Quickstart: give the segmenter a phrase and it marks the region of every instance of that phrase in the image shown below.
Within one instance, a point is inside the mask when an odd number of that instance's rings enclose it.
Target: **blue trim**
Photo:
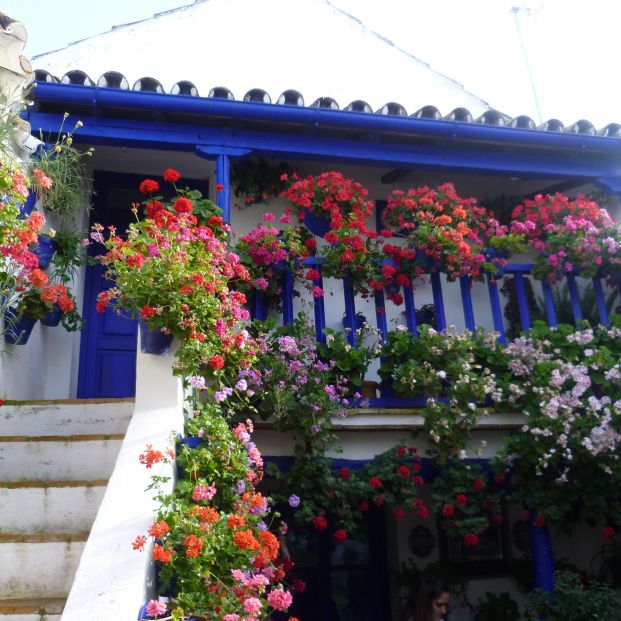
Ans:
[[[266,157],[276,157],[308,161],[326,161],[400,168],[413,166],[421,170],[438,170],[480,174],[510,176],[520,175],[532,178],[569,177],[589,181],[601,173],[611,177],[620,169],[615,157],[598,155],[585,161],[567,157],[565,153],[551,153],[547,150],[524,153],[499,149],[497,144],[486,150],[451,148],[445,144],[429,145],[422,148],[415,143],[368,142],[360,139],[286,134],[275,130],[262,132],[239,129],[231,136],[225,128],[204,126],[199,128],[171,123],[164,125],[146,121],[87,117],[82,117],[85,124],[79,131],[80,142],[107,145],[120,145],[128,147],[193,152],[210,146],[219,151],[223,145]],[[35,132],[54,133],[58,128],[61,116],[32,112],[27,118]]]

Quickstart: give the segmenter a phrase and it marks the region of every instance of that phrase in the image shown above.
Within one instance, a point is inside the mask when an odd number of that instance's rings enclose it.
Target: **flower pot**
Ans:
[[[20,207],[19,218],[25,220],[33,211],[37,201],[37,195],[34,190],[30,189],[28,192],[28,196],[25,201]]]
[[[54,327],[58,326],[61,320],[63,314],[61,310],[57,304],[54,304],[54,309],[46,314],[45,317],[41,318],[40,320],[43,325],[50,327]]]
[[[19,314],[15,308],[10,307],[7,310],[4,317],[6,331],[4,335],[5,341],[10,344],[19,345],[25,345],[27,342],[37,320]]]
[[[57,243],[51,237],[44,235],[39,235],[37,243],[30,244],[30,251],[38,257],[39,261],[38,267],[44,269],[48,267],[56,251]]]
[[[304,209],[303,221],[306,227],[316,236],[323,237],[330,229],[330,218],[326,216],[319,216],[309,209]]]
[[[145,321],[139,318],[141,352],[144,353],[158,355],[168,355],[174,336],[165,334],[159,329],[149,329]]]
[[[368,399],[373,399],[377,397],[378,382],[367,380],[363,380],[361,386],[360,391],[363,398]]]

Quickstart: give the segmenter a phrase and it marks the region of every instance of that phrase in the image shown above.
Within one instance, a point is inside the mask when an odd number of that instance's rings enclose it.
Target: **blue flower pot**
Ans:
[[[165,355],[169,353],[173,340],[174,336],[165,334],[159,329],[149,329],[145,321],[139,318],[141,352],[144,353],[158,355]]]
[[[177,436],[177,440],[178,444],[182,446],[186,446],[192,449],[199,447],[203,443],[207,444],[207,440],[200,437],[194,436],[187,436],[183,437]]]
[[[54,327],[58,326],[61,320],[62,316],[62,312],[58,305],[59,304],[54,304],[54,309],[46,314],[45,317],[41,318],[40,320],[43,325],[50,327]]]
[[[309,209],[304,209],[303,221],[306,227],[316,236],[323,237],[330,229],[330,219],[327,217],[317,215]]]
[[[34,209],[37,199],[37,195],[34,190],[30,189],[28,192],[28,196],[25,201],[20,207],[20,211],[19,216],[20,219],[27,219]]]
[[[8,344],[21,345],[26,344],[35,325],[37,320],[18,314],[17,309],[10,307],[5,314],[5,328],[8,328],[4,335],[5,340]]]
[[[30,245],[30,251],[38,257],[39,261],[39,268],[44,269],[48,267],[57,249],[57,244],[55,240],[45,235],[39,235],[38,242]]]

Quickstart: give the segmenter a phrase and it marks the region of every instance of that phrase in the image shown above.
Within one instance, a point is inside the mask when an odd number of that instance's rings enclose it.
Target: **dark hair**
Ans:
[[[450,585],[443,579],[438,577],[425,575],[418,579],[407,599],[402,616],[402,620],[427,621],[432,621],[432,602],[438,598],[441,594],[450,592]],[[444,619],[448,619],[447,615]]]

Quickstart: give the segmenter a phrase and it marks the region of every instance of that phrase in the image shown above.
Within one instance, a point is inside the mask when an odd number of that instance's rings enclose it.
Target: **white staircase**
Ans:
[[[34,402],[0,407],[0,621],[24,621],[59,620],[87,538],[104,494],[134,408],[133,400],[88,400],[74,401]]]

